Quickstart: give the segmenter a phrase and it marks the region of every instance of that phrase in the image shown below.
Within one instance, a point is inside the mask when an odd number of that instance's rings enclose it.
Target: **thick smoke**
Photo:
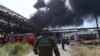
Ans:
[[[37,0],[37,3],[33,6],[38,9],[46,6],[44,2],[44,0]]]
[[[75,14],[77,14],[81,16],[92,14],[94,15],[95,14],[98,16],[100,13],[100,0],[70,0],[70,3],[73,10]]]
[[[73,11],[69,10],[68,9],[65,4],[66,0],[50,0],[50,1],[45,7],[46,10],[44,11],[40,9],[39,9],[38,10],[30,19],[30,21],[38,24],[43,27],[52,26],[52,27],[59,26],[70,26],[68,25],[75,26],[79,26],[83,24],[84,20],[82,17],[90,14],[95,14],[99,15],[100,11],[100,6],[99,8],[100,1],[98,0],[70,0],[70,3]],[[39,8],[39,5],[38,7]]]

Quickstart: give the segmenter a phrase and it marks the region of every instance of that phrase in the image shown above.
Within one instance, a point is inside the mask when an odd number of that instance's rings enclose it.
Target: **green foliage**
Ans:
[[[22,56],[26,54],[27,53],[32,50],[32,46],[28,45],[29,44],[16,43],[10,44],[12,43],[9,43],[1,47],[0,48],[0,56]]]

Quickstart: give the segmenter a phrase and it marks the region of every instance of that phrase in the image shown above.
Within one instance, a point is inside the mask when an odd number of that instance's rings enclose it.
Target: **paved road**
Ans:
[[[65,46],[67,47],[65,47],[67,50],[68,51],[62,50],[61,45],[58,45],[58,47],[60,51],[61,56],[71,56],[70,51],[70,47],[66,45]],[[27,55],[25,56],[39,56],[37,55],[36,55],[32,52],[31,52]],[[54,53],[53,56],[55,56]]]

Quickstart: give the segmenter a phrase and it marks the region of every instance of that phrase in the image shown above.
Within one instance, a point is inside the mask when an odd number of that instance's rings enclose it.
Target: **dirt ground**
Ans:
[[[58,47],[61,55],[60,56],[73,56],[71,55],[71,49],[70,49],[70,46],[67,45],[65,45],[65,48],[66,50],[62,50],[61,45],[58,45]],[[25,56],[39,56],[34,54],[32,50],[28,55]],[[56,56],[53,54],[53,56]],[[67,51],[66,51],[67,50]]]

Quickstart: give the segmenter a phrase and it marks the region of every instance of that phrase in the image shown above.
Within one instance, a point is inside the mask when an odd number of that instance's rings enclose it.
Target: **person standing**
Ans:
[[[59,51],[57,45],[53,39],[52,39],[50,35],[49,34],[48,36],[49,32],[47,28],[44,28],[42,31],[41,36],[37,37],[35,44],[33,48],[33,52],[37,55],[42,56],[53,56],[53,50],[55,54],[55,56],[60,56],[60,52]]]
[[[65,39],[63,38],[62,38],[62,49],[65,50],[65,45],[64,47],[65,43]]]
[[[65,49],[65,45],[67,41],[65,38],[67,37],[63,36],[65,37],[62,37],[62,42],[61,46],[62,44],[62,49],[66,51],[68,50]]]

